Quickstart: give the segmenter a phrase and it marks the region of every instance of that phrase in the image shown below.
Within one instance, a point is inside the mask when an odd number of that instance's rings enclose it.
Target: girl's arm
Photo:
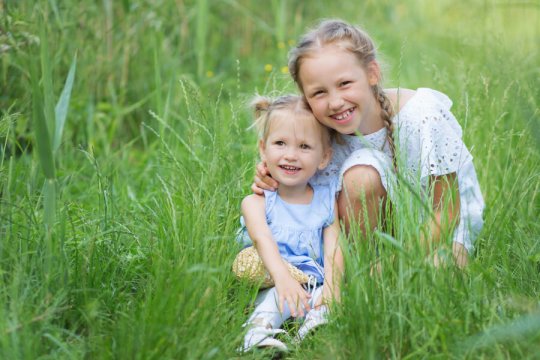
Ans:
[[[290,274],[279,252],[277,244],[273,238],[271,231],[266,221],[265,206],[265,200],[264,196],[252,194],[243,199],[241,207],[242,213],[248,233],[254,244],[266,268],[274,281],[279,298],[279,308],[282,313],[285,302],[289,305],[292,317],[300,316],[304,316],[304,311],[310,311],[309,301],[310,295],[302,287]]]
[[[344,268],[342,251],[339,242],[339,238],[340,228],[337,210],[337,202],[334,206],[335,209],[334,214],[334,222],[329,226],[325,228],[323,233],[324,245],[324,268],[325,278],[323,288],[323,294],[316,303],[315,307],[334,301],[340,301],[340,286]]]
[[[433,204],[434,217],[429,220],[425,225],[421,240],[422,244],[426,246],[429,251],[434,244],[436,246],[442,243],[447,236],[452,233],[459,222],[460,214],[460,200],[457,176],[455,172],[447,175],[437,176],[432,176],[430,180],[433,191]],[[453,246],[454,253],[458,266],[463,267],[467,262],[466,250],[460,243]],[[434,261],[436,266],[439,264],[439,259],[435,256]],[[464,248],[459,250],[459,245]]]

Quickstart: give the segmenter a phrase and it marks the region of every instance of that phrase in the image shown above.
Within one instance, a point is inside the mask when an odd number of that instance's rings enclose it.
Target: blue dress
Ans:
[[[312,185],[313,191],[313,197],[310,204],[290,204],[281,199],[277,192],[265,191],[265,205],[266,219],[274,239],[277,243],[281,257],[307,274],[316,278],[318,283],[324,283],[323,229],[332,224],[334,220],[335,186],[327,185]],[[252,245],[242,216],[241,218],[242,228],[237,239],[245,247]]]

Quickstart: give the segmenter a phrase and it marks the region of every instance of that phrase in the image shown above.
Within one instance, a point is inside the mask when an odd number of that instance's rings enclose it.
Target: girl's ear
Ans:
[[[265,151],[265,141],[262,139],[260,139],[258,144],[260,157],[263,162],[266,162]]]
[[[379,83],[381,76],[380,66],[377,61],[373,60],[368,64],[367,68],[367,72],[368,82],[370,86],[373,86]]]
[[[323,170],[327,166],[330,161],[332,157],[332,149],[329,145],[327,150],[325,150],[322,160],[318,167],[318,170]]]

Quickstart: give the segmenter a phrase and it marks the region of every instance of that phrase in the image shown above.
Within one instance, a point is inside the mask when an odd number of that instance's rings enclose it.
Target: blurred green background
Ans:
[[[132,138],[138,134],[138,124],[146,117],[148,108],[162,114],[167,100],[179,112],[181,94],[178,79],[194,83],[210,96],[216,97],[223,86],[225,96],[251,93],[274,87],[282,89],[290,83],[285,69],[288,49],[305,30],[322,18],[339,17],[366,28],[378,44],[383,62],[387,64],[387,85],[408,87],[431,86],[456,93],[466,87],[470,80],[471,60],[488,68],[496,67],[531,75],[523,77],[535,80],[539,70],[525,64],[538,64],[537,46],[539,33],[538,2],[458,1],[363,1],[359,2],[339,1],[331,4],[321,1],[269,1],[263,4],[253,1],[98,1],[78,4],[70,1],[4,1],[2,5],[2,24],[0,36],[2,56],[2,89],[0,103],[4,113],[19,113],[24,117],[28,117],[29,83],[28,63],[38,57],[40,34],[43,30],[48,40],[54,92],[59,94],[74,54],[78,55],[77,79],[74,85],[67,138],[76,144],[96,141],[94,131],[109,131],[108,143],[125,137]],[[455,74],[461,78],[449,78],[449,66],[453,70],[458,66]],[[18,131],[24,133],[24,119],[20,119]]]

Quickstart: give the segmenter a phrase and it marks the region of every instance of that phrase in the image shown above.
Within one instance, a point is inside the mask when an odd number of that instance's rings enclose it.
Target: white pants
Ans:
[[[291,313],[287,302],[284,303],[283,312],[279,312],[279,300],[277,291],[275,287],[274,287],[260,291],[255,301],[256,308],[246,323],[246,325],[255,324],[265,326],[269,324],[275,329],[280,328],[284,321],[291,317]],[[321,285],[314,288],[311,292],[311,297],[308,301],[309,305],[313,308],[318,299],[322,294],[323,286]]]

